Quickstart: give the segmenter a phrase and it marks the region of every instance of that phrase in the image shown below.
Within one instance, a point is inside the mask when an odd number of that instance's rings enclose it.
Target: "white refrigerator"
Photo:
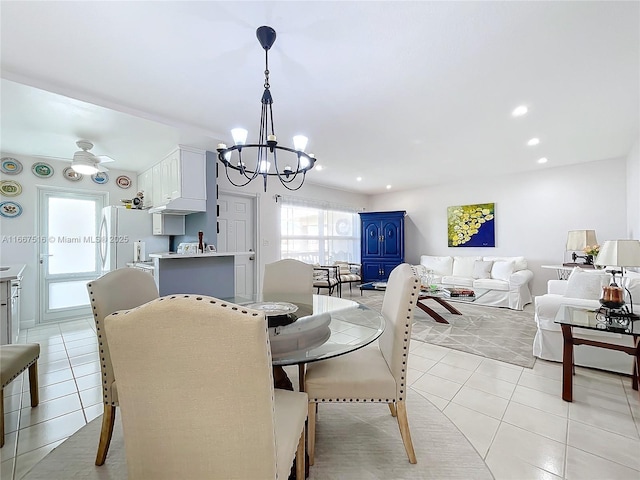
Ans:
[[[122,207],[111,206],[103,208],[99,234],[101,263],[102,273],[125,267],[127,263],[133,262],[136,247],[135,242],[143,242],[145,257],[150,253],[165,252],[169,251],[169,236],[163,236],[153,235],[152,216],[147,210],[127,209]]]

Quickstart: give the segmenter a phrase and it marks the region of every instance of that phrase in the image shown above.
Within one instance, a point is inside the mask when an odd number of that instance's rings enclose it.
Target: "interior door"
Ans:
[[[98,235],[102,209],[106,201],[106,194],[96,193],[81,193],[59,189],[51,189],[39,188],[38,219],[38,237],[44,240],[39,242],[39,289],[40,309],[38,323],[44,323],[91,315],[91,311],[86,286],[87,282],[100,276],[99,235]]]
[[[256,197],[239,195],[220,192],[218,200],[218,216],[219,230],[217,240],[217,248],[219,252],[242,252],[255,251],[256,239]],[[255,255],[241,255],[235,257],[235,296],[249,296],[254,294],[256,287],[256,260]]]

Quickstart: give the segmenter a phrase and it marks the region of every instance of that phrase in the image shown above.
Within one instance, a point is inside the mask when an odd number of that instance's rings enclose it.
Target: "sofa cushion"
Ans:
[[[503,291],[508,291],[510,286],[508,281],[501,280],[497,279],[478,279],[474,280],[472,286],[475,288],[487,289]]]
[[[441,282],[442,284],[449,285],[465,287],[471,287],[473,284],[473,278],[469,277],[445,276],[443,276]]]
[[[506,281],[508,282],[511,275],[515,270],[513,261],[494,261],[491,272],[491,278]]]
[[[579,268],[575,268],[569,277],[567,287],[563,296],[570,298],[574,298],[596,300],[600,298],[602,291],[602,287],[608,284],[609,279],[611,278],[609,274],[603,274],[588,272]]]
[[[468,256],[454,256],[453,264],[453,268],[452,275],[456,277],[473,277],[474,265],[477,260],[482,260],[482,257]]]
[[[494,261],[492,262],[501,261],[512,261],[514,264],[514,271],[518,271],[523,270],[528,268],[526,259],[522,256],[505,257],[493,256],[486,256],[482,258],[485,261]]]
[[[474,279],[491,279],[491,270],[493,265],[493,261],[487,261],[477,260],[474,264],[473,275],[472,275]]]
[[[421,258],[420,264],[425,266],[429,270],[433,271],[434,274],[441,276],[445,276],[452,275],[453,269],[453,257],[449,256],[434,256],[422,255]]]

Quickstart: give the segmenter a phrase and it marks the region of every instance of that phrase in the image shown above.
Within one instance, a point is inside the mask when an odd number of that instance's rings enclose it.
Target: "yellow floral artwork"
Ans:
[[[479,204],[448,207],[447,211],[448,231],[448,247],[495,247],[495,203],[488,203],[486,204]]]

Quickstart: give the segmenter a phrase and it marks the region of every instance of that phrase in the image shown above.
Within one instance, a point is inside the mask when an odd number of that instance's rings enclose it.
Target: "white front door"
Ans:
[[[256,197],[239,195],[228,193],[220,193],[218,200],[219,211],[218,216],[219,230],[217,240],[217,251],[222,252],[255,252],[256,238]],[[235,257],[235,294],[241,296],[249,296],[255,293],[256,265],[255,255],[241,255]]]
[[[92,193],[81,193],[56,189],[39,188],[38,230],[40,239],[47,240],[39,242],[39,288],[40,308],[39,323],[43,323],[91,315],[86,283],[100,276],[99,244],[98,229],[102,208],[106,202],[106,194]]]

